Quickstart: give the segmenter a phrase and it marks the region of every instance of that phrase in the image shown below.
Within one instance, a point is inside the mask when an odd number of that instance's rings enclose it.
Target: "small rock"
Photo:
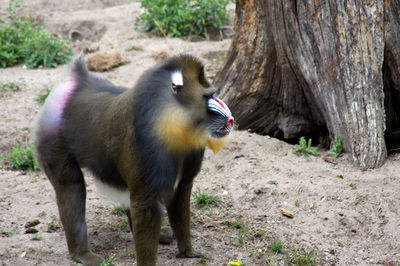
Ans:
[[[161,62],[165,60],[166,59],[171,56],[171,51],[168,49],[163,49],[159,50],[156,50],[152,52],[152,54],[153,58],[158,62]]]
[[[50,232],[49,226],[47,225],[43,225],[41,228],[42,231],[45,232]]]
[[[36,219],[34,220],[29,221],[25,224],[25,228],[28,228],[33,227],[41,223],[40,222],[38,219]]]
[[[257,195],[262,194],[267,192],[267,189],[265,188],[256,188],[255,190],[254,188],[254,193]]]
[[[33,234],[38,233],[38,230],[34,228],[31,227],[29,228],[25,231],[25,234]]]
[[[283,215],[290,218],[293,218],[294,216],[292,213],[284,209],[282,209],[280,210]]]
[[[114,50],[110,51],[102,52],[97,52],[88,56],[86,60],[86,63],[89,70],[103,72],[115,67],[129,63],[129,60],[122,55],[119,51],[115,51]]]

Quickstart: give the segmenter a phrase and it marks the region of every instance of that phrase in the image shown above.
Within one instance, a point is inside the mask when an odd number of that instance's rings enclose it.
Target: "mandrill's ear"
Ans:
[[[183,87],[183,77],[182,72],[181,70],[177,70],[173,72],[172,73],[172,78],[171,76],[172,81],[171,88],[174,94],[179,94]]]

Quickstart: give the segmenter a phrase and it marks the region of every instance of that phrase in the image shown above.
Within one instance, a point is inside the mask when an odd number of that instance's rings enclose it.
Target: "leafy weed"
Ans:
[[[68,46],[68,42],[64,39],[55,37],[52,33],[46,31],[29,18],[25,16],[21,16],[17,15],[17,10],[20,6],[21,0],[9,0],[9,7],[5,10],[8,18],[6,23],[0,17],[0,67],[5,68],[19,63],[23,63],[29,68],[35,68],[40,66],[53,67],[69,61],[72,55],[72,49]]]
[[[141,0],[141,5],[144,10],[140,17],[135,21],[136,29],[140,22],[143,22],[144,26],[144,31],[149,32],[153,32],[159,36],[170,37],[179,37],[188,36],[194,34],[201,35],[206,37],[208,36],[207,29],[208,26],[212,26],[216,28],[221,28],[224,24],[228,24],[229,20],[226,11],[226,6],[232,0],[202,0],[196,1],[184,0],[180,1],[174,0]]]
[[[33,149],[31,145],[27,145],[23,148],[21,143],[16,147],[12,148],[11,152],[0,156],[0,159],[9,158],[11,158],[12,167],[17,170],[21,169],[29,171],[35,171],[39,170],[39,167],[37,162],[35,158],[34,157]]]
[[[336,158],[343,152],[342,137],[340,136],[338,136],[334,138],[333,142],[332,147],[328,152],[328,154],[329,154]]]
[[[312,144],[312,139],[309,139],[308,142],[306,140],[304,136],[300,138],[299,143],[299,144],[294,146],[292,149],[293,152],[303,154],[304,157],[308,157],[311,153],[311,155],[315,155],[317,154],[317,150],[316,148],[311,146]]]
[[[207,194],[201,192],[199,188],[197,191],[197,192],[192,193],[192,197],[193,195],[195,205],[199,205],[204,207],[205,208],[211,207],[213,205],[219,206],[219,203],[220,199],[216,196],[207,195]]]

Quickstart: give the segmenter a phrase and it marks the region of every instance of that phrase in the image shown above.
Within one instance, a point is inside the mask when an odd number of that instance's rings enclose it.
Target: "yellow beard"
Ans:
[[[205,130],[201,130],[198,128],[193,128],[190,123],[190,118],[184,110],[172,107],[162,112],[157,123],[157,129],[156,127],[157,134],[166,146],[173,151],[181,153],[194,149],[200,149],[208,146],[216,155],[222,148],[226,146],[229,141],[229,137],[219,138],[213,138],[209,136]]]
[[[207,145],[214,153],[215,154],[217,153],[228,144],[229,140],[229,137],[219,138],[215,138],[209,137],[207,141]]]

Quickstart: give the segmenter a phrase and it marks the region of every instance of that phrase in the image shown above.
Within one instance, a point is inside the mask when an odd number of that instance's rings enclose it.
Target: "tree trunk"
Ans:
[[[221,89],[220,94],[230,105],[240,129],[250,129],[257,132],[295,141],[302,136],[307,136],[327,147],[335,136],[342,136],[344,149],[352,154],[355,163],[364,169],[382,166],[387,154],[386,145],[391,146],[396,134],[400,135],[400,78],[399,1],[387,0],[312,1],[278,0],[251,1],[237,0],[235,30],[231,47],[223,68],[218,74],[214,82]],[[388,129],[386,133],[386,141],[391,143],[385,143],[385,130],[387,124]]]

